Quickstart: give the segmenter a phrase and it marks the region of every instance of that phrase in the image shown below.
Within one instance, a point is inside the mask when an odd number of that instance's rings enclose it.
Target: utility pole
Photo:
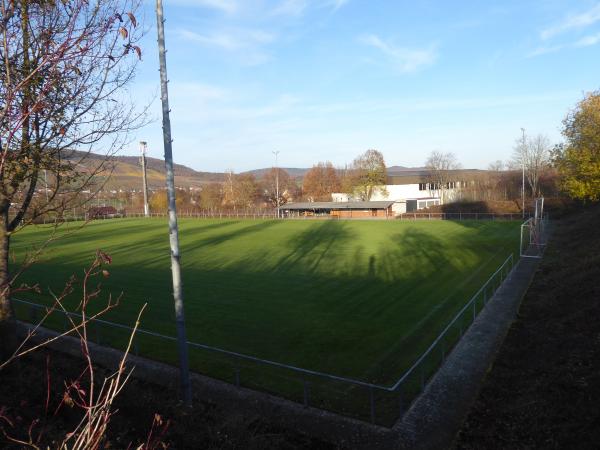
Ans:
[[[171,129],[169,113],[168,92],[168,84],[166,60],[163,11],[162,0],[156,0],[156,6],[160,75],[163,130],[164,151],[168,200],[169,230],[174,303],[177,332],[180,369],[180,379],[184,404],[190,408],[192,404],[192,397],[189,373],[189,363],[187,342],[185,326],[183,296],[182,287],[177,218],[176,209],[172,148]]]
[[[280,216],[279,193],[279,176],[278,159],[278,155],[281,151],[274,151],[272,152],[275,156],[275,160],[276,178],[276,201],[277,217],[279,220]]]
[[[525,219],[525,160],[526,144],[525,129],[521,127],[522,135],[522,147],[521,152],[522,174],[522,218]]]
[[[143,189],[144,211],[144,216],[149,217],[148,195],[147,180],[146,152],[147,150],[147,142],[143,141],[140,141],[139,145],[140,147],[141,159],[143,182]]]

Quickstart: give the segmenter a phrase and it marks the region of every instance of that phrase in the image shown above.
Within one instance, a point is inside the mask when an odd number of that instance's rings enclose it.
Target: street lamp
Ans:
[[[278,155],[281,151],[274,151],[272,152],[275,156],[275,160],[276,178],[276,200],[277,218],[280,218],[280,207],[279,202],[280,204],[279,189],[279,178],[278,159]]]
[[[140,141],[139,145],[141,156],[140,162],[142,166],[143,186],[144,210],[144,216],[149,217],[148,195],[147,186],[147,176],[146,161],[147,141]]]

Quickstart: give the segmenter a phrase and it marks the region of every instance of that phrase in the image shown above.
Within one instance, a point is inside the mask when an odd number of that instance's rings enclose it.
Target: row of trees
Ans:
[[[351,164],[343,168],[335,168],[331,162],[319,162],[308,170],[301,181],[292,177],[283,169],[271,169],[259,178],[250,173],[235,174],[228,172],[224,183],[211,183],[204,186],[198,194],[181,190],[178,200],[179,208],[209,210],[224,209],[241,210],[262,207],[270,208],[292,201],[330,201],[332,193],[339,192],[359,200],[371,200],[375,194],[386,194],[387,170],[384,158],[381,152],[371,149],[355,158]],[[461,198],[475,200],[504,200],[521,198],[521,167],[525,168],[529,196],[539,196],[542,190],[547,194],[557,193],[556,172],[552,165],[551,150],[548,138],[541,134],[529,139],[524,134],[515,147],[513,158],[509,162],[496,161],[490,165],[487,172],[460,174],[461,165],[454,154],[450,152],[432,151],[425,162],[426,174],[422,181],[433,187],[431,194],[446,200],[447,192],[458,182],[462,182]],[[166,195],[160,191],[152,195],[150,205],[153,211],[166,210]],[[279,174],[279,203],[277,197],[277,174]]]
[[[351,164],[342,169],[335,169],[330,162],[320,162],[314,166],[305,174],[302,187],[302,192],[305,199],[311,201],[324,201],[331,200],[331,194],[335,192],[341,192],[361,200],[370,200],[376,192],[385,193],[385,186],[387,182],[387,169],[382,152],[371,149],[355,158]]]
[[[177,204],[178,208],[210,210],[226,209],[235,210],[246,210],[258,207],[272,208],[293,201],[303,200],[312,201],[330,201],[332,192],[344,192],[358,199],[368,200],[387,183],[387,173],[383,156],[378,150],[368,150],[343,169],[336,169],[331,162],[320,162],[307,171],[301,181],[293,177],[282,168],[272,168],[259,177],[251,173],[236,174],[228,172],[223,183],[211,183],[204,185],[198,193],[180,190],[178,194]],[[152,211],[165,211],[167,206],[165,191],[157,191],[152,194],[149,202]]]

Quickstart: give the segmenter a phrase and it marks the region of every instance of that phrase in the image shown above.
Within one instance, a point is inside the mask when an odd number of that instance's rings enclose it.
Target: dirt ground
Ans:
[[[157,386],[131,379],[118,398],[103,448],[119,449],[134,448],[147,441],[156,413],[161,417],[163,425],[153,430],[154,444],[143,448],[206,449],[334,449],[333,445],[299,434],[293,430],[276,428],[258,417],[225,414],[212,404],[196,399],[192,410],[187,410],[178,404],[176,393]],[[30,425],[38,420],[31,429],[34,442],[42,436],[37,444],[39,448],[57,448],[67,432],[74,429],[81,416],[81,410],[65,404],[55,413],[63,397],[66,382],[76,379],[83,367],[81,360],[51,351],[40,351],[0,372],[0,449],[19,449],[27,447],[10,442],[3,433],[27,442]],[[110,373],[98,367],[95,376],[102,378]],[[47,385],[50,393],[48,407],[46,409]]]
[[[552,239],[536,275],[494,364],[487,376],[479,396],[455,441],[455,449],[600,449],[600,204],[565,217],[557,222]]]

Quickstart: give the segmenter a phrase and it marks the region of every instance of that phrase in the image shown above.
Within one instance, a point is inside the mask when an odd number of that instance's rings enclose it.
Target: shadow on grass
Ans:
[[[457,233],[451,240],[415,227],[394,234],[383,244],[369,250],[355,244],[356,234],[348,222],[319,222],[291,236],[286,242],[286,255],[282,257],[281,248],[262,248],[237,258],[226,266],[184,267],[184,292],[189,339],[264,358],[336,374],[382,381],[395,378],[434,337],[456,309],[468,299],[468,291],[478,289],[481,283],[477,276],[470,285],[460,286],[457,280],[468,276],[490,256],[493,248],[481,252],[481,241],[488,238],[486,227],[474,227],[468,232]],[[114,267],[106,287],[117,281],[124,285],[126,306],[110,319],[131,325],[138,307],[147,297],[153,300],[143,320],[142,328],[172,334],[172,303],[168,265],[161,245],[160,249],[131,262],[127,269]],[[187,253],[214,246],[271,229],[281,222],[273,221],[245,224],[241,228],[227,229],[216,236],[201,237],[203,232],[239,222],[233,221],[185,229],[185,238],[194,241],[181,248]],[[41,263],[32,268],[29,280],[52,280],[56,273],[51,265]],[[141,244],[133,242],[119,248],[119,253],[135,255]],[[164,258],[164,269],[143,264],[148,259]],[[339,253],[351,244],[356,248],[350,256]],[[469,260],[467,265],[457,260],[457,249]],[[128,295],[127,284],[136,292],[135,297]],[[441,298],[448,299],[442,307],[435,309]],[[73,267],[73,273],[80,271],[81,267]],[[341,256],[344,267],[338,267]]]
[[[345,223],[339,222],[327,221],[315,225],[299,233],[291,239],[287,244],[289,251],[288,255],[278,260],[274,266],[275,273],[283,273],[292,274],[301,268],[305,275],[314,273],[324,261],[331,257],[335,249],[347,244],[355,235]],[[261,260],[269,260],[268,255],[262,255]]]
[[[279,222],[274,220],[272,221],[265,221],[257,223],[216,235],[206,237],[195,240],[191,243],[188,242],[183,250],[189,252],[207,246],[215,246],[253,233],[257,233],[274,226]],[[187,229],[185,232],[186,239],[198,234],[205,232],[207,228],[199,228]],[[229,222],[233,224],[238,222]]]

